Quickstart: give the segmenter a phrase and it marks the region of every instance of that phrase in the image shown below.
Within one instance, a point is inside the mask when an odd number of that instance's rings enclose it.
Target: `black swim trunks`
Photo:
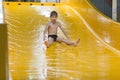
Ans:
[[[48,35],[48,39],[49,37],[53,38],[54,41],[56,41],[58,36],[56,35]]]

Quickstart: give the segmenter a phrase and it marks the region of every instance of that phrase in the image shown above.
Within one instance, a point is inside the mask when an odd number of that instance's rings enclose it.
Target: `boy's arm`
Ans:
[[[43,35],[43,39],[45,42],[45,34],[46,34],[48,30],[49,24],[47,22]]]
[[[59,26],[62,31],[66,37],[66,38],[70,40],[70,39],[67,34],[66,32],[60,23],[59,22]]]

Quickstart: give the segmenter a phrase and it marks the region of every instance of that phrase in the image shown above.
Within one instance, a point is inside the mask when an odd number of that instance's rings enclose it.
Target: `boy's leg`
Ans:
[[[49,48],[52,43],[54,42],[53,38],[49,37],[48,40],[48,42],[45,42],[46,46]]]
[[[73,42],[67,39],[63,39],[59,37],[57,39],[58,42],[63,42],[69,45],[74,45],[75,46],[79,43],[80,39],[76,40],[77,41]]]

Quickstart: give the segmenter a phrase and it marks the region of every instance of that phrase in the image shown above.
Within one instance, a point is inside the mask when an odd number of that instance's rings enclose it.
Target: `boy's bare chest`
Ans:
[[[58,25],[56,24],[52,25],[51,26],[50,24],[49,29],[57,29],[58,27]]]

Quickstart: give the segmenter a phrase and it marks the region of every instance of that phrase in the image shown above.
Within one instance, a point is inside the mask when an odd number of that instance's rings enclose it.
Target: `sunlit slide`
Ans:
[[[8,32],[9,62],[9,70],[11,78],[11,80],[119,80],[120,78],[120,73],[119,75],[120,67],[120,36],[119,38],[120,30],[120,24],[108,18],[95,8],[89,0],[61,0],[61,3],[48,3],[16,2],[6,2],[4,3],[5,13],[5,22],[7,23],[8,27]],[[50,12],[52,11],[57,11],[58,13],[58,20],[61,24],[67,33],[69,37],[72,41],[74,41],[79,38],[80,38],[80,40],[79,44],[75,47],[73,46],[67,45],[63,43],[54,42],[48,49],[46,46],[43,40],[43,36],[46,24],[46,23],[50,21]],[[62,31],[58,28],[58,35],[63,38],[65,38],[65,36]]]

